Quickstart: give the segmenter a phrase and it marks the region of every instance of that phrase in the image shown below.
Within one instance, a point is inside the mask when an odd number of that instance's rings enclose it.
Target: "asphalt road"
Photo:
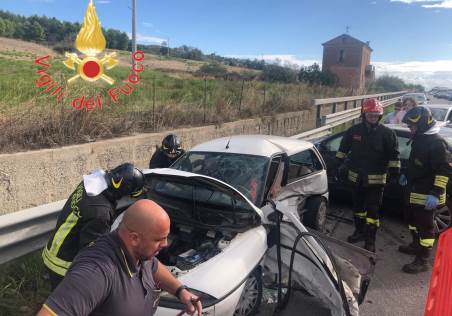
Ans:
[[[360,315],[367,316],[405,316],[420,316],[424,314],[424,307],[427,296],[431,271],[416,275],[402,273],[401,268],[404,264],[412,261],[414,257],[402,254],[397,251],[398,246],[409,241],[409,232],[400,217],[389,214],[384,214],[381,219],[381,228],[378,233],[376,245],[378,258],[373,278],[371,282],[364,302],[360,307]],[[315,298],[297,293],[291,301],[286,310],[277,315],[287,316],[292,315],[301,315],[300,310],[304,316],[325,316],[330,315],[329,311],[320,306]],[[343,240],[353,232],[353,224],[329,218],[327,227],[332,232],[330,236]],[[336,203],[330,206],[330,212],[352,220],[352,211],[348,205]],[[273,307],[264,305],[258,315],[267,316],[272,315]]]

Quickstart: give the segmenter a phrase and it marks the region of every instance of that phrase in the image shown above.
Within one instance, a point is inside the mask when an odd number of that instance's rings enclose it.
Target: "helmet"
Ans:
[[[378,113],[379,115],[383,115],[384,112],[382,104],[378,100],[374,98],[370,98],[365,100],[362,105],[362,111],[361,111],[363,114],[368,113]]]
[[[181,153],[181,143],[179,138],[174,134],[169,134],[163,139],[162,144],[162,149],[165,154],[171,157],[174,157]]]
[[[144,175],[139,169],[135,168],[133,164],[129,163],[125,163],[118,166],[112,170],[107,172],[106,175],[109,190],[117,200],[125,196],[129,195],[133,197],[137,197],[143,193],[144,179]]]
[[[436,121],[434,120],[430,111],[428,108],[421,106],[417,106],[408,111],[405,115],[402,120],[403,123],[413,126],[416,126],[416,134],[422,134],[428,130],[436,124]]]

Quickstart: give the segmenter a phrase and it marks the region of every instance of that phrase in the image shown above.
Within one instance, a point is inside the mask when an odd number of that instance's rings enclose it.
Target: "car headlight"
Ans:
[[[159,306],[167,308],[183,310],[185,306],[180,300],[170,293],[163,291],[160,296]],[[218,299],[210,295],[200,291],[190,288],[186,289],[193,294],[199,297],[202,304],[203,308],[206,308],[216,304],[218,301]]]

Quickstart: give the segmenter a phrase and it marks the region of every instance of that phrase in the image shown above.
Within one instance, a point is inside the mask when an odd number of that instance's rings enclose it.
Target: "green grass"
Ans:
[[[10,263],[0,266],[0,316],[13,316],[20,315],[22,316],[35,315],[49,294],[50,284],[48,280],[44,279],[45,271],[39,250],[16,260]]]

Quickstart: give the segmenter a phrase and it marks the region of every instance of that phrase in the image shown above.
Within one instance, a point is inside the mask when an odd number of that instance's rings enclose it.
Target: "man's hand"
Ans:
[[[344,163],[340,165],[337,170],[337,174],[336,176],[338,180],[342,182],[346,180],[348,175],[348,166]]]
[[[177,316],[181,316],[185,313],[192,315],[197,311],[197,315],[200,316],[202,315],[202,305],[200,299],[195,295],[188,291],[188,290],[185,289],[180,292],[179,297],[180,301],[185,304],[185,310],[179,313]]]
[[[426,210],[432,210],[436,209],[439,203],[439,199],[436,196],[432,195],[427,195],[425,207]]]

